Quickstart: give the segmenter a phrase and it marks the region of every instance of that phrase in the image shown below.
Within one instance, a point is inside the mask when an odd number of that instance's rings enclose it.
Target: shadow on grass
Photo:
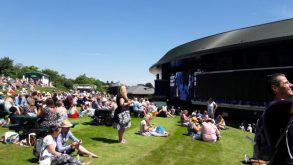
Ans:
[[[38,163],[38,160],[35,158],[26,159],[29,161],[27,162],[34,163]]]
[[[93,125],[92,122],[83,122],[82,125]]]
[[[110,144],[114,143],[118,143],[118,140],[111,139],[100,137],[95,137],[90,139],[93,139],[91,140],[101,141],[101,142]]]

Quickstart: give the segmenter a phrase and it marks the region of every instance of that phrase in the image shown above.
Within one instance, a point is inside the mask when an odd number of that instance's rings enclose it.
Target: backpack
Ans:
[[[293,115],[290,117],[287,125],[285,130],[280,136],[276,143],[277,144],[272,144],[271,138],[269,134],[268,133],[265,118],[265,111],[258,120],[257,123],[255,135],[254,144],[254,159],[269,161],[273,161],[276,154],[278,150],[279,145],[285,136],[286,139],[286,143],[287,151],[291,159],[293,159],[290,148],[292,148],[293,146],[292,140],[289,139],[293,137]],[[290,141],[291,143],[287,142]]]
[[[165,132],[165,130],[163,126],[157,126],[155,132],[162,134],[166,133]]]
[[[272,155],[273,155],[275,149],[273,143],[272,145],[271,139],[268,133],[265,122],[265,111],[260,117],[257,122],[256,127],[255,137],[254,142],[254,157],[255,159],[266,160],[270,160]]]
[[[38,138],[36,141],[35,145],[34,143],[33,154],[38,161],[40,157],[42,151],[41,151],[43,144],[43,138]]]

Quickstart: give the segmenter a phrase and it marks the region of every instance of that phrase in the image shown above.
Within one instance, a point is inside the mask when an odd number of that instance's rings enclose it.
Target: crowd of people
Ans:
[[[46,128],[50,131],[44,136],[43,143],[43,152],[39,160],[41,165],[49,162],[57,164],[60,162],[69,162],[75,164],[91,164],[88,162],[82,163],[71,155],[77,150],[78,155],[86,155],[95,158],[99,157],[82,146],[82,141],[78,138],[74,136],[70,129],[73,126],[69,119],[87,116],[94,118],[98,110],[110,112],[113,123],[113,127],[117,129],[118,137],[118,142],[122,144],[128,144],[124,134],[125,130],[131,126],[130,117],[130,113],[136,114],[138,117],[142,117],[139,128],[139,133],[143,136],[149,136],[166,137],[170,136],[170,131],[166,131],[164,125],[154,126],[151,121],[154,117],[158,116],[172,118],[180,114],[181,124],[188,128],[188,132],[193,138],[211,142],[215,142],[220,136],[220,129],[225,129],[225,123],[223,118],[218,117],[218,123],[214,121],[213,116],[209,116],[210,112],[204,111],[203,114],[196,110],[190,116],[188,110],[182,110],[178,107],[165,105],[158,107],[152,102],[145,98],[128,98],[127,94],[127,90],[125,86],[121,86],[117,95],[114,97],[104,93],[93,93],[84,91],[66,92],[44,92],[23,88],[25,86],[20,86],[13,84],[2,84],[2,91],[7,91],[7,93],[0,92],[0,105],[2,105],[0,123],[3,127],[19,123],[17,115],[25,115],[38,118],[38,124],[40,128]],[[215,103],[212,111],[215,111],[217,106]],[[68,139],[71,139],[72,143],[68,143]],[[0,82],[6,82],[5,78]],[[8,92],[12,90],[20,92]]]
[[[9,93],[9,89],[7,89],[8,93],[0,92],[0,115],[0,124],[4,127],[8,127],[12,125],[18,125],[19,129],[14,129],[23,132],[29,131],[30,130],[20,130],[23,124],[27,126],[28,122],[24,123],[20,122],[22,116],[27,116],[35,119],[32,126],[35,130],[38,128],[43,128],[49,131],[48,133],[37,137],[43,136],[43,152],[42,152],[39,160],[41,164],[61,164],[57,162],[65,162],[75,164],[90,164],[90,162],[83,163],[73,157],[72,154],[76,149],[78,151],[78,155],[86,155],[93,158],[97,158],[97,155],[89,151],[81,145],[82,141],[75,137],[69,129],[74,125],[67,118],[74,117],[79,117],[81,113],[77,110],[76,105],[80,104],[82,111],[86,112],[90,117],[93,113],[87,109],[86,106],[91,106],[98,100],[105,100],[108,96],[102,93],[98,94],[92,93],[75,91],[77,92],[57,92],[52,94],[48,92],[33,91],[27,92],[31,90],[19,90],[13,94]],[[73,141],[70,145],[66,142],[69,138]],[[98,107],[102,106],[102,103],[95,103]],[[93,100],[91,98],[93,94],[97,99]],[[74,116],[74,112],[79,115]]]
[[[176,115],[180,116],[180,125],[186,127],[188,135],[195,139],[199,139],[208,142],[217,142],[221,137],[221,131],[227,129],[225,120],[221,114],[217,111],[218,107],[217,103],[211,98],[208,99],[205,110],[192,110],[182,109],[173,105],[165,105],[158,107],[152,102],[145,98],[128,98],[127,89],[124,85],[120,86],[117,95],[113,97],[105,93],[93,93],[84,91],[66,92],[57,92],[53,93],[37,91],[23,88],[22,84],[27,84],[18,80],[12,81],[7,77],[1,76],[0,83],[1,90],[6,92],[0,92],[0,103],[1,107],[0,116],[0,125],[5,126],[18,123],[17,115],[26,115],[39,118],[38,123],[40,127],[49,129],[49,134],[45,136],[44,141],[46,146],[44,154],[40,160],[44,160],[49,157],[51,161],[63,161],[81,163],[70,155],[75,151],[82,155],[87,155],[94,158],[99,157],[81,145],[82,141],[73,135],[70,129],[73,125],[68,119],[86,116],[95,117],[97,111],[102,110],[106,110],[110,112],[113,123],[113,127],[117,130],[118,138],[118,142],[122,144],[128,144],[124,134],[126,129],[131,127],[131,122],[130,117],[132,113],[142,118],[138,129],[139,134],[143,136],[149,136],[166,137],[170,136],[170,131],[166,131],[163,125],[156,126],[152,124],[153,118],[157,116],[172,118]],[[278,119],[285,119],[279,122],[281,128],[285,128],[292,112],[292,102],[288,99],[293,96],[292,88],[293,86],[287,79],[284,74],[275,74],[270,77],[268,88],[274,96],[274,100],[268,107],[263,115],[266,120],[268,128],[268,134],[273,137],[273,143],[277,143],[278,138],[284,130],[278,130],[274,129],[273,123],[268,122],[278,116]],[[270,160],[262,159],[256,155],[247,161],[252,162],[259,161],[268,163],[268,161],[275,162],[292,162],[287,154],[284,141],[281,141],[280,146],[283,146]],[[256,126],[251,124],[246,128],[241,124],[242,129],[249,132],[253,132],[258,131]],[[286,110],[277,113],[277,108]],[[68,138],[72,140],[72,144],[67,142]],[[18,90],[20,92],[10,92]],[[89,164],[88,162],[83,164]]]
[[[20,79],[18,78],[14,79],[9,76],[1,75],[0,76],[0,89],[3,91],[7,91],[7,94],[12,95],[14,94],[16,90],[24,88],[29,88],[27,89],[33,90],[37,87],[45,87],[52,86],[51,84],[47,84],[43,83],[40,79],[24,78]]]
[[[209,116],[207,110],[204,110],[202,114],[199,110],[194,110],[189,116],[188,110],[183,110],[180,115],[180,123],[182,126],[186,126],[187,128],[188,135],[192,136],[195,139],[200,139],[204,141],[211,142],[215,142],[220,139],[220,130],[222,130],[226,129],[226,124],[224,119],[220,113],[217,117],[215,121],[214,116],[214,115]]]

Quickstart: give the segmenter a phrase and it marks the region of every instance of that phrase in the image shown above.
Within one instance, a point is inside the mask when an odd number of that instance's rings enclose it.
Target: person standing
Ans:
[[[117,129],[118,131],[118,142],[122,144],[126,144],[127,142],[127,141],[124,137],[124,135],[125,129],[130,127],[131,125],[130,119],[129,106],[132,102],[128,99],[127,95],[127,91],[126,86],[122,85],[119,88],[118,93],[116,99],[117,107],[114,114],[114,120],[113,127]]]
[[[211,118],[214,119],[214,115],[216,111],[216,110],[218,107],[218,105],[214,102],[216,101],[212,101],[214,100],[210,97],[207,104],[208,115],[210,119]]]

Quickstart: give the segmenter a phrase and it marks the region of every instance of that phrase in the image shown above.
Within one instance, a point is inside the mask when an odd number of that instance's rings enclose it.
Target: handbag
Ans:
[[[118,118],[119,124],[125,125],[129,123],[130,121],[130,113],[127,109],[126,111],[124,111],[118,114]]]
[[[54,156],[53,156],[51,161],[51,165],[56,165],[71,164],[78,165],[82,164],[79,160],[75,159],[72,155],[64,154],[60,154],[62,155]]]

